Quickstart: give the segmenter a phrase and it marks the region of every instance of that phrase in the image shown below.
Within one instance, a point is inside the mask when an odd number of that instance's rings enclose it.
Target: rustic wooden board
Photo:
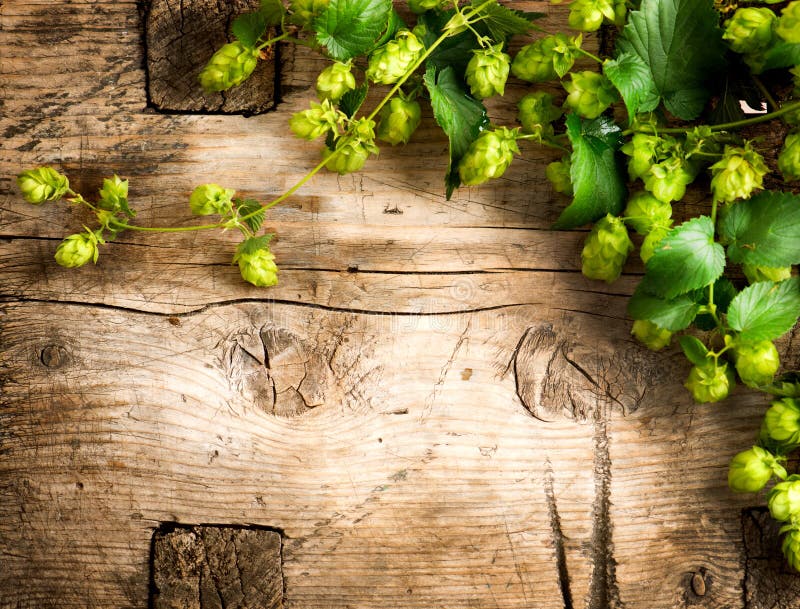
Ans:
[[[192,224],[185,201],[196,183],[216,181],[263,200],[295,183],[318,160],[317,146],[291,139],[285,124],[290,113],[306,105],[319,61],[302,50],[283,54],[281,104],[260,116],[161,114],[148,107],[143,7],[137,2],[14,0],[0,3],[0,134],[0,257],[4,298],[0,315],[0,607],[144,607],[148,604],[152,535],[166,522],[182,525],[259,526],[282,535],[283,606],[294,609],[401,607],[405,608],[670,609],[691,605],[719,609],[769,606],[777,566],[750,542],[741,512],[756,500],[731,495],[725,481],[727,459],[751,441],[764,408],[763,399],[742,391],[723,405],[694,405],[679,385],[689,368],[675,350],[656,355],[641,349],[630,339],[624,306],[642,267],[632,261],[623,280],[610,288],[584,279],[578,272],[582,231],[547,231],[565,203],[544,180],[544,165],[557,157],[530,146],[503,179],[486,188],[463,189],[447,202],[442,188],[446,143],[427,115],[411,147],[385,150],[363,172],[352,176],[321,175],[284,206],[272,210],[266,224],[279,233],[274,249],[282,270],[279,287],[263,291],[242,283],[230,261],[234,235],[125,236],[103,250],[98,266],[69,272],[51,260],[57,241],[85,220],[75,208],[25,205],[14,188],[13,175],[32,165],[51,163],[68,172],[76,188],[91,193],[112,171],[131,179],[131,197],[142,223]],[[565,8],[520,1],[515,6],[549,13],[548,28],[564,22]],[[490,108],[497,121],[512,121],[512,103]]]

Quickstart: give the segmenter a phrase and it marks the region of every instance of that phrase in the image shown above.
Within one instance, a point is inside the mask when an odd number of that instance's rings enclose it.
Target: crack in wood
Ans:
[[[545,497],[549,515],[556,561],[558,583],[562,598],[564,609],[574,609],[572,594],[570,586],[568,563],[565,548],[565,540],[558,511],[556,497],[554,489],[554,475],[552,465],[548,458],[545,465],[545,479],[544,483]]]

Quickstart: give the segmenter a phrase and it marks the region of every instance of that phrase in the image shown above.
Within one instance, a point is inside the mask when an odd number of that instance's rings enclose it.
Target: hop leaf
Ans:
[[[17,183],[26,201],[36,205],[61,198],[69,189],[69,182],[67,178],[50,167],[42,167],[24,171],[17,176]]]

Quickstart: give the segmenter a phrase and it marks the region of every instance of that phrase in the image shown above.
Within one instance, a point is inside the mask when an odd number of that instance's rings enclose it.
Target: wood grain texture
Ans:
[[[131,180],[131,198],[142,224],[190,224],[187,197],[197,183],[216,181],[260,200],[281,193],[318,161],[318,147],[289,136],[287,117],[307,105],[321,61],[303,49],[284,60],[281,104],[260,116],[160,114],[148,107],[144,12],[137,2],[10,0],[0,4],[0,134],[0,263],[3,299],[0,323],[0,608],[147,607],[151,538],[162,523],[265,526],[283,533],[284,606],[290,609],[453,609],[760,608],[753,577],[771,582],[770,565],[755,567],[743,536],[741,511],[756,500],[731,495],[724,480],[728,458],[752,441],[765,404],[742,390],[724,405],[694,405],[680,385],[689,368],[676,349],[653,355],[631,340],[624,307],[642,269],[635,260],[612,288],[586,280],[578,274],[582,231],[547,231],[565,204],[544,179],[544,166],[558,155],[528,145],[504,178],[485,188],[460,189],[449,202],[443,196],[446,142],[428,114],[409,148],[386,148],[356,176],[321,175],[267,218],[281,270],[279,287],[265,291],[243,284],[231,263],[233,234],[153,236],[129,233],[103,249],[98,266],[68,272],[51,259],[58,241],[88,220],[80,211],[63,205],[27,206],[16,191],[12,176],[31,165],[51,163],[67,172],[75,188],[90,195],[113,171]],[[546,12],[545,27],[559,29],[567,8],[542,2],[513,2],[513,7]],[[489,105],[495,122],[513,123],[514,101],[528,89],[515,82],[508,100]],[[792,336],[784,345],[787,366],[798,363]]]

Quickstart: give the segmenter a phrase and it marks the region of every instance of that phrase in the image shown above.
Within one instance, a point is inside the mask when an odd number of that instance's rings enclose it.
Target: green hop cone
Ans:
[[[193,214],[202,216],[216,214],[224,215],[232,208],[232,198],[235,193],[233,189],[226,189],[216,184],[205,184],[196,187],[190,196],[189,204]]]
[[[69,182],[67,178],[50,167],[40,167],[35,169],[24,171],[17,176],[17,183],[26,201],[36,205],[61,198],[69,189]]]
[[[102,187],[99,192],[100,198],[98,205],[101,209],[112,211],[130,211],[127,203],[129,180],[121,180],[116,174],[113,177],[104,179]]]
[[[632,327],[632,335],[649,349],[653,351],[659,351],[670,344],[673,333],[648,320],[635,320]]]
[[[795,1],[790,3],[783,9],[776,28],[776,34],[785,41],[791,43],[800,43],[800,1]]]
[[[313,140],[331,131],[335,131],[346,119],[345,115],[335,107],[330,99],[326,99],[319,103],[311,102],[310,108],[293,114],[289,122],[290,129],[298,138]]]
[[[395,39],[374,51],[370,56],[366,75],[369,80],[378,84],[393,84],[402,78],[419,58],[424,50],[424,45],[411,31],[401,30],[396,34]]]
[[[701,366],[694,366],[691,370],[684,386],[689,390],[697,403],[708,403],[721,401],[727,397],[735,383],[735,379],[732,371],[726,363],[720,364],[711,361]]]
[[[800,444],[800,407],[797,400],[786,397],[772,402],[764,417],[764,427],[767,434],[770,438],[785,446],[795,446]]]
[[[587,278],[606,281],[608,283],[614,282],[619,276],[629,253],[634,247],[628,235],[627,228],[622,220],[608,213],[604,218],[595,223],[584,244],[581,255],[582,261],[582,272]]]
[[[781,548],[789,566],[796,571],[800,571],[800,525],[792,523],[784,526],[780,530],[781,534],[785,534]]]
[[[713,194],[717,201],[731,203],[738,199],[748,199],[754,191],[763,187],[762,180],[768,169],[761,155],[752,149],[749,141],[743,147],[726,146],[722,158],[711,166],[712,175],[711,188]]]
[[[785,140],[784,145],[778,157],[777,165],[786,182],[791,181],[800,180],[800,132],[796,132],[788,135]]]
[[[510,56],[502,51],[502,43],[487,49],[477,49],[473,51],[473,56],[467,65],[465,75],[466,81],[474,97],[481,99],[504,94],[505,86],[509,74],[510,64]]]
[[[290,19],[291,23],[304,28],[310,27],[315,18],[325,10],[329,4],[329,0],[290,0],[289,7],[292,14]]]
[[[558,75],[556,68],[557,63],[562,74],[566,73],[571,67],[575,60],[571,53],[575,45],[564,33],[542,38],[522,47],[512,60],[511,71],[514,76],[522,80],[530,82],[542,82],[555,79]]]
[[[406,144],[420,123],[421,119],[421,108],[419,103],[413,100],[407,101],[394,96],[389,104],[381,108],[380,119],[377,130],[377,138],[392,145]]]
[[[591,71],[583,71],[570,73],[571,80],[562,84],[568,93],[565,105],[583,117],[591,119],[596,118],[618,98],[617,92],[612,83],[604,75]]]
[[[520,129],[509,129],[502,126],[492,131],[484,131],[471,144],[459,163],[459,174],[462,182],[466,185],[478,185],[492,178],[500,178],[513,160],[513,155],[520,153],[516,140]]]
[[[640,249],[640,259],[646,264],[654,253],[655,249],[670,231],[671,225],[671,221],[669,226],[656,226],[645,236]]]
[[[681,159],[672,158],[653,165],[642,177],[645,189],[662,202],[669,203],[673,201],[682,199],[685,194],[687,186],[694,180],[695,175]]]
[[[246,47],[239,40],[225,45],[216,51],[199,75],[199,81],[204,90],[208,92],[219,92],[241,84],[249,77],[256,67],[259,53],[256,49]]]
[[[586,32],[592,32],[597,31],[605,20],[616,25],[624,25],[625,4],[609,0],[574,0],[570,5],[570,12],[568,18],[569,25],[574,29]]]
[[[59,245],[55,253],[55,260],[60,266],[68,268],[76,268],[84,265],[90,261],[96,262],[99,255],[98,244],[98,240],[95,234],[91,232],[74,234],[64,239]]]
[[[662,147],[663,143],[662,139],[657,136],[649,135],[641,133],[635,133],[631,139],[622,146],[621,151],[631,158],[628,162],[628,170],[631,181],[643,177],[658,160],[658,155],[657,151]]]
[[[740,378],[746,385],[755,388],[769,384],[780,367],[780,360],[778,352],[772,341],[765,340],[756,342],[739,342],[735,343],[733,352],[736,370]]]
[[[791,277],[792,273],[792,267],[768,267],[748,264],[744,264],[742,267],[744,273],[750,284],[764,281],[779,282]]]
[[[323,152],[323,159],[327,161],[325,166],[330,171],[336,172],[342,175],[361,170],[370,154],[378,154],[379,148],[374,144],[375,136],[375,122],[364,117],[352,123],[350,133],[337,139],[335,151],[326,147]]]
[[[774,29],[778,18],[770,8],[738,8],[732,18],[725,22],[723,38],[727,41],[732,50],[741,54],[757,53],[766,49],[770,46],[774,37]]]
[[[735,492],[742,493],[758,493],[774,475],[782,479],[786,478],[786,470],[771,453],[759,446],[755,446],[750,449],[741,452],[734,456],[729,465],[728,480],[729,487]]]
[[[772,517],[779,521],[784,522],[790,521],[795,517],[800,515],[800,476],[796,475],[791,475],[784,481],[777,483],[770,491],[767,495],[767,502]]]
[[[672,212],[672,207],[669,202],[664,202],[648,192],[639,191],[631,196],[623,213],[626,223],[638,233],[647,236],[656,226],[667,227],[670,223]]]
[[[319,75],[316,82],[316,91],[318,96],[321,101],[328,100],[335,102],[339,101],[344,94],[356,87],[356,82],[355,77],[352,73],[350,63],[335,62],[323,70]]]
[[[238,247],[233,259],[233,264],[238,264],[242,278],[246,281],[258,287],[266,287],[276,285],[278,281],[278,268],[274,261],[275,256],[270,250],[268,245],[272,235],[267,236],[251,237],[242,242]]]
[[[537,91],[525,95],[518,104],[518,118],[524,133],[535,135],[541,138],[551,137],[553,133],[552,121],[556,120],[562,115],[562,111],[553,104],[553,96],[543,91]]]
[[[551,183],[555,191],[569,196],[573,196],[573,186],[571,180],[571,163],[569,157],[565,157],[558,161],[552,162],[547,165],[545,174],[547,178]]]

